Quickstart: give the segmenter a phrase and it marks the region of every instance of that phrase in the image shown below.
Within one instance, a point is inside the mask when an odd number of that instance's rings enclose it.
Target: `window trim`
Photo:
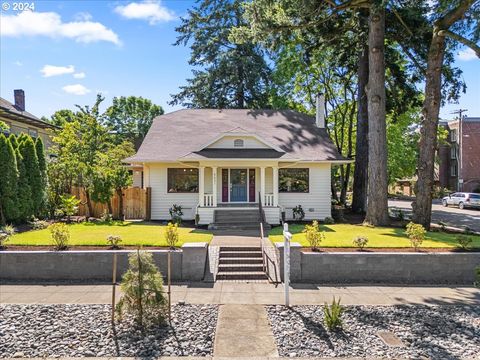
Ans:
[[[278,178],[278,192],[284,194],[309,194],[310,192],[310,168],[306,167],[301,167],[303,168],[281,168],[279,169]],[[308,181],[307,186],[307,191],[289,191],[281,190],[280,187],[280,173],[283,171],[287,171],[290,170],[306,170],[307,172],[307,177]]]
[[[234,139],[233,144],[234,148],[243,148],[245,147],[245,143],[243,139],[237,138],[238,139]]]
[[[199,192],[199,169],[197,168],[186,168],[170,167],[168,168],[167,169],[167,178],[166,185],[167,189],[167,194],[198,194]],[[170,170],[186,170],[184,169],[192,170],[196,171],[197,179],[197,190],[195,191],[170,191],[170,178],[169,174]]]

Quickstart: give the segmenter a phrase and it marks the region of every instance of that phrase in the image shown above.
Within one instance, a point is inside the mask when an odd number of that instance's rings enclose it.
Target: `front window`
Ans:
[[[451,176],[457,176],[457,166],[456,164],[452,164],[451,167]]]
[[[37,138],[38,136],[38,131],[35,129],[28,129],[28,135],[29,135],[34,138]]]
[[[234,147],[244,147],[244,140],[242,139],[235,139],[234,142]]]
[[[199,180],[198,169],[194,168],[168,168],[168,193],[197,193]]]
[[[457,150],[456,146],[452,146],[451,149],[451,159],[457,159]]]
[[[279,169],[279,192],[307,193],[309,192],[309,168],[296,169],[298,168],[285,168],[283,169]]]
[[[457,129],[453,129],[451,130],[450,131],[450,141],[452,142],[456,142],[457,140]]]

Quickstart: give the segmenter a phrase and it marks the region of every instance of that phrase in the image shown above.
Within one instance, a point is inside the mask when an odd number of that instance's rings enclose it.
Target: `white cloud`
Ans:
[[[67,85],[63,87],[62,88],[63,91],[69,94],[78,95],[86,95],[86,94],[91,92],[89,89],[84,86],[80,84],[74,84],[72,85]]]
[[[86,77],[86,74],[84,72],[80,72],[79,73],[75,73],[74,72],[73,77],[77,79],[82,79]]]
[[[16,15],[1,15],[0,28],[0,32],[2,36],[14,37],[25,36],[45,36],[53,38],[66,38],[73,39],[78,42],[87,43],[102,41],[111,42],[118,45],[121,44],[117,34],[100,23],[90,21],[85,19],[71,22],[62,22],[60,15],[54,12],[43,12],[23,11]]]
[[[23,64],[21,61],[18,60],[16,61],[12,64],[16,64],[15,65],[20,67],[24,65]]]
[[[47,77],[58,76],[75,72],[74,66],[73,65],[63,66],[45,65],[40,71],[43,75],[43,77]]]
[[[132,2],[127,5],[120,5],[115,8],[114,11],[124,17],[128,19],[134,19],[147,20],[151,26],[159,22],[167,22],[176,19],[174,12],[170,10],[166,7],[162,5],[160,1],[152,0],[146,0],[142,2]]]
[[[87,12],[80,12],[76,14],[75,13],[74,19],[77,21],[89,21],[93,18],[91,14]]]
[[[474,59],[478,59],[478,58],[475,52],[471,48],[467,48],[465,49],[460,51],[458,55],[458,59],[464,61],[469,61]]]

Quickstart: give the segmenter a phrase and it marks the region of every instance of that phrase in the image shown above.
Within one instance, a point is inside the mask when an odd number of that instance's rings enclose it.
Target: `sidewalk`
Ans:
[[[480,305],[480,290],[472,287],[454,287],[360,286],[329,286],[309,284],[293,284],[290,290],[290,305],[310,305],[331,302],[333,296],[341,298],[342,305],[388,305],[411,304],[442,305]],[[208,303],[213,304],[284,304],[284,288],[282,284],[276,286],[266,283],[247,283],[217,282],[215,283],[199,283],[177,284],[172,286],[172,302],[183,301],[194,304]],[[88,304],[110,304],[112,285],[0,285],[0,303],[15,304],[48,304],[65,303]]]

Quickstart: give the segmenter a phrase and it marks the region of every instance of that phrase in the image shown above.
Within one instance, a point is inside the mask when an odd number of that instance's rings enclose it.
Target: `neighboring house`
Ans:
[[[151,187],[151,219],[156,220],[170,220],[169,209],[174,203],[183,206],[184,219],[194,219],[198,213],[200,225],[214,223],[214,212],[226,209],[258,209],[259,195],[263,206],[267,223],[279,224],[281,216],[281,210],[285,210],[287,220],[292,218],[292,208],[301,205],[305,212],[305,220],[320,219],[331,216],[331,166],[352,161],[339,154],[325,130],[323,111],[318,111],[317,119],[294,111],[254,110],[232,109],[227,110],[207,109],[190,109],[177,111],[157,117],[137,153],[124,161],[131,163],[134,174],[134,186]]]
[[[25,133],[36,138],[41,137],[45,147],[47,150],[52,144],[52,143],[49,133],[50,128],[55,130],[56,126],[45,122],[25,110],[25,94],[23,90],[19,89],[20,90],[14,90],[14,102],[13,104],[5,99],[0,97],[0,120],[6,123],[9,127],[11,133],[17,134]]]
[[[449,133],[446,145],[439,146],[439,158],[440,164],[439,175],[440,185],[453,191],[458,191],[471,192],[480,189],[480,117],[463,117],[465,118],[440,123]]]

